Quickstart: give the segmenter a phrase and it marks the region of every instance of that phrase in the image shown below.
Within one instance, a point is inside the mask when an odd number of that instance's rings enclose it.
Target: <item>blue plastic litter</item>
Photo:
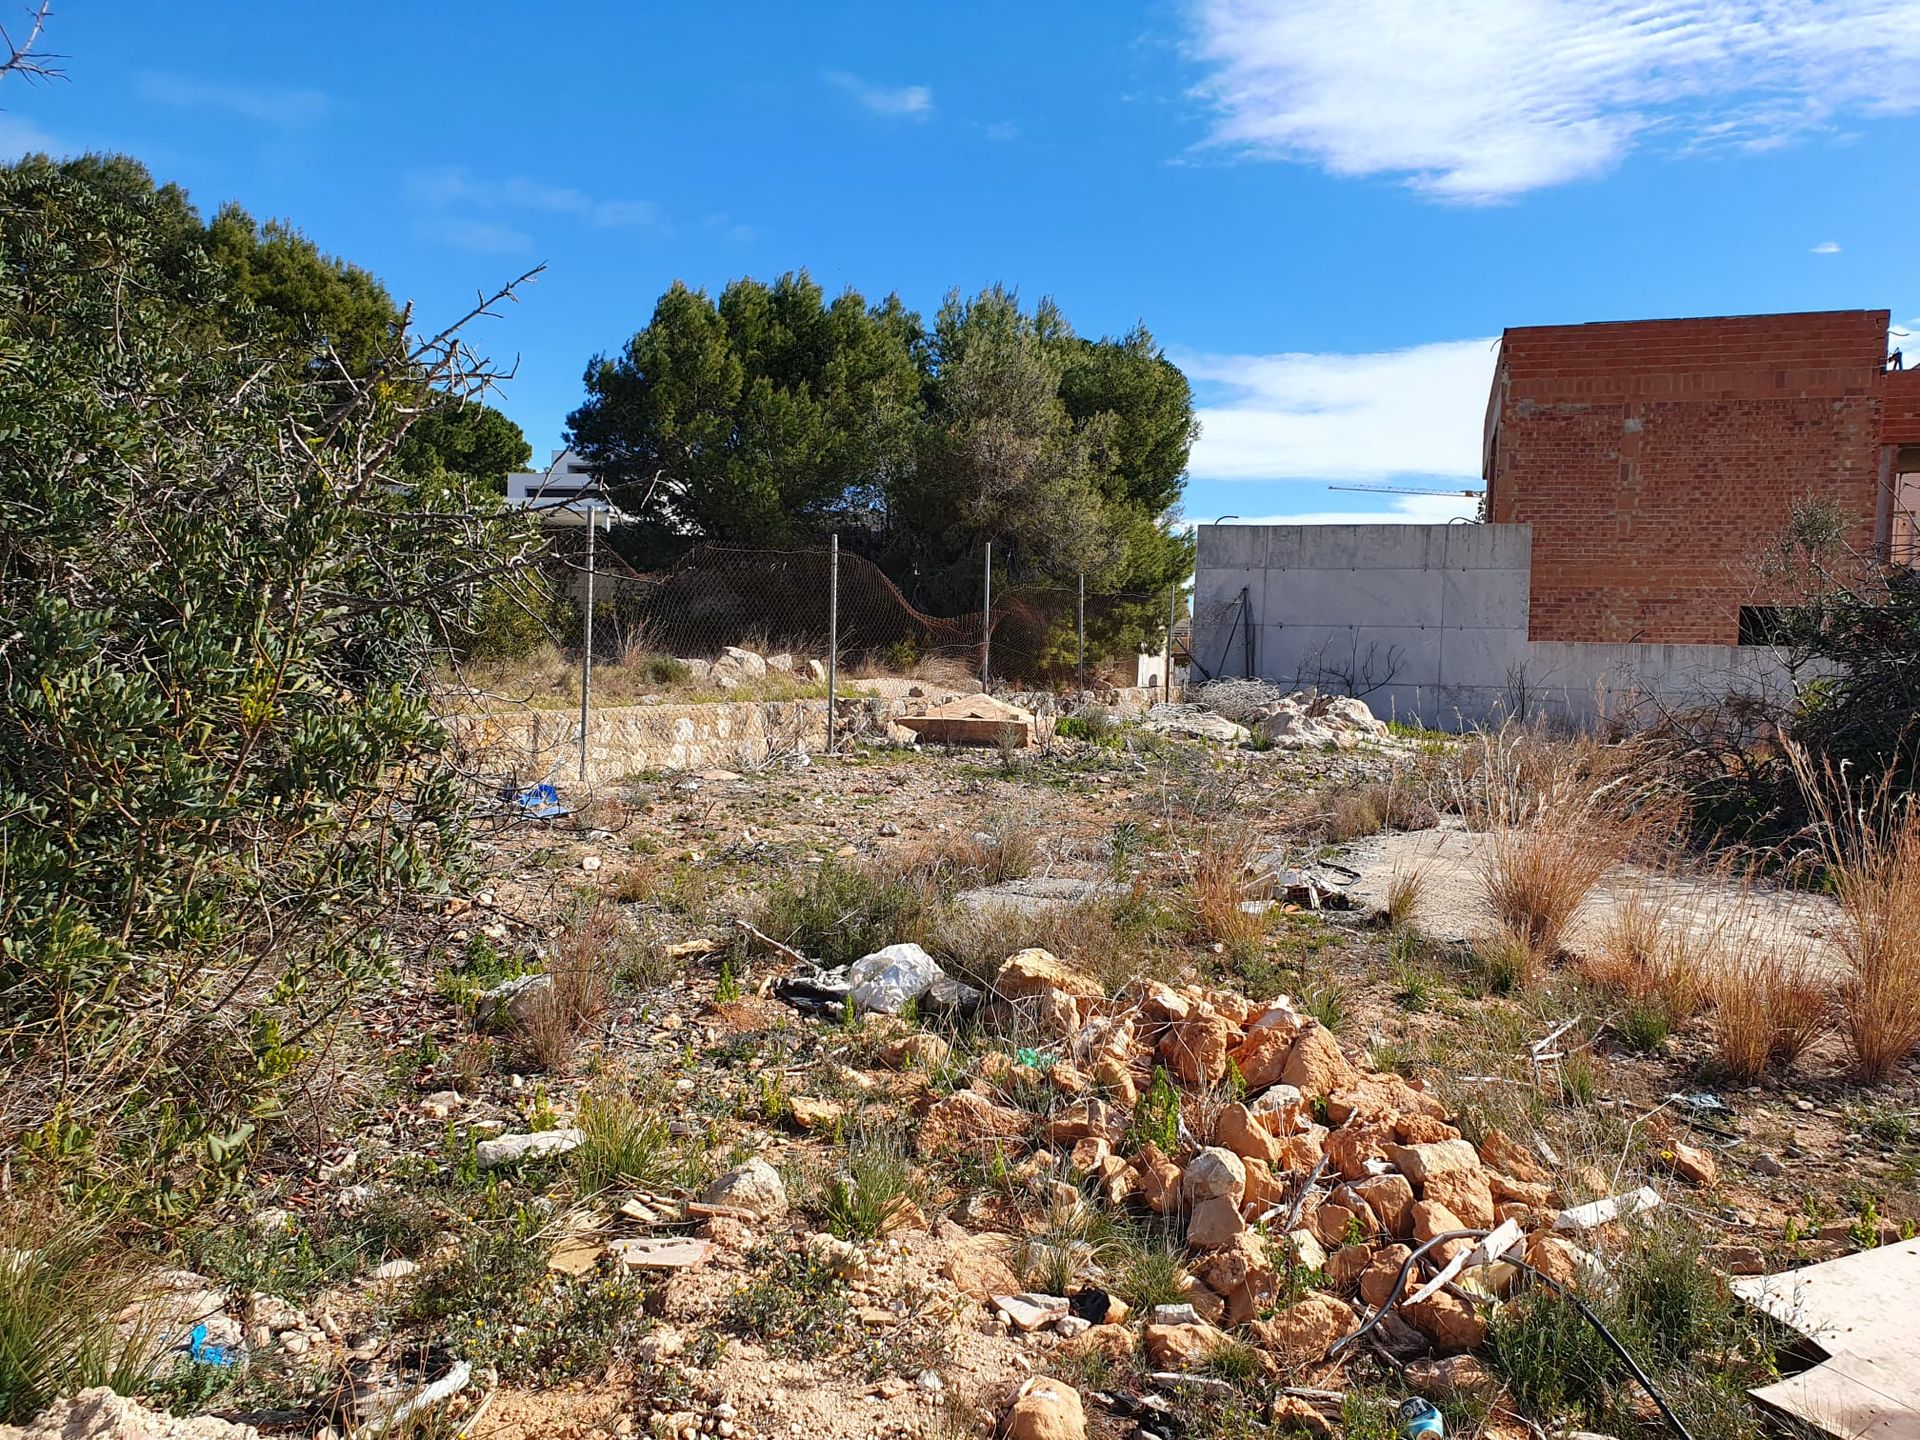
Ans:
[[[189,1357],[195,1362],[220,1367],[229,1367],[235,1364],[237,1357],[228,1347],[209,1342],[207,1325],[203,1322],[196,1324],[190,1333],[188,1348]]]
[[[1423,1440],[1427,1437],[1445,1437],[1445,1428],[1443,1414],[1427,1400],[1415,1397],[1406,1400],[1397,1408],[1396,1417],[1399,1422],[1401,1435],[1409,1440]]]
[[[518,790],[513,799],[513,803],[529,815],[538,818],[555,818],[571,813],[569,808],[561,804],[557,790],[551,784],[543,783]]]

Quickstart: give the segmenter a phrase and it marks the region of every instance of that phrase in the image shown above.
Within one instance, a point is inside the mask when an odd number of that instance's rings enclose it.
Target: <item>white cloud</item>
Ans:
[[[60,143],[55,138],[32,121],[16,115],[0,111],[0,162],[11,162],[31,153],[44,153],[55,155],[65,153]]]
[[[1189,0],[1194,21],[1193,53],[1210,72],[1200,91],[1219,111],[1213,142],[1240,151],[1317,163],[1338,176],[1399,175],[1421,191],[1452,200],[1488,201],[1607,172],[1636,146],[1768,148],[1848,118],[1920,111],[1920,6],[1909,0],[1624,0]]]
[[[835,71],[822,75],[825,81],[851,96],[860,106],[877,115],[908,118],[919,120],[929,117],[933,110],[933,91],[923,84],[892,87],[877,84],[847,72]]]
[[[1258,525],[1275,524],[1441,524],[1456,519],[1473,519],[1479,510],[1477,496],[1387,496],[1388,508],[1377,511],[1310,509],[1276,513],[1232,522]]]
[[[1380,353],[1294,353],[1267,355],[1212,355],[1175,352],[1175,360],[1203,392],[1198,414],[1202,429],[1190,460],[1190,473],[1196,480],[1389,482],[1398,477],[1437,477],[1476,482],[1480,474],[1482,428],[1495,358],[1495,342],[1487,338],[1425,344]]]
[[[1017,139],[1021,133],[1018,125],[1010,121],[998,121],[979,126],[988,139],[999,142],[1005,142]]]
[[[1828,255],[1841,253],[1842,249],[1840,244],[1830,239],[1819,243],[1811,247],[1811,253],[1818,255]]]
[[[322,91],[305,87],[235,85],[168,72],[146,72],[136,79],[136,92],[141,99],[179,109],[221,111],[255,123],[287,127],[310,126],[325,118],[331,104]]]
[[[410,191],[417,204],[440,213],[457,209],[541,213],[566,217],[595,228],[653,229],[663,225],[658,208],[647,201],[598,198],[574,188],[551,185],[519,176],[479,181],[458,167],[415,171],[407,178]]]
[[[437,216],[424,221],[421,226],[422,231],[443,243],[465,250],[492,255],[524,254],[534,250],[535,242],[531,235],[511,226],[493,222],[450,216]]]

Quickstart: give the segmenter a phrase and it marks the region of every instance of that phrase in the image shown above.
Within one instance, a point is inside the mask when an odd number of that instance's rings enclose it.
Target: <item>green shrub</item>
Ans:
[[[884,1131],[860,1126],[849,1138],[845,1170],[829,1182],[823,1207],[825,1226],[830,1233],[845,1239],[872,1239],[882,1236],[897,1214],[914,1201],[916,1188],[910,1167],[897,1139]]]
[[[39,1078],[0,1100],[0,1152],[39,1136],[20,1164],[81,1186],[126,1176],[140,1205],[177,1215],[238,1180],[250,1153],[282,1119],[286,1086],[328,1039],[351,993],[390,971],[385,922],[396,905],[437,889],[460,848],[462,789],[424,695],[439,655],[467,626],[484,585],[534,553],[535,525],[457,476],[407,476],[394,459],[412,407],[436,382],[458,385],[457,361],[410,353],[405,335],[382,336],[378,385],[345,386],[323,344],[267,330],[208,252],[196,216],[127,162],[30,158],[0,170],[0,600],[7,631],[0,687],[0,992],[7,996],[0,1069]]]
[[[937,887],[923,877],[900,878],[872,868],[832,861],[776,886],[761,902],[756,919],[758,927],[824,966],[841,966],[895,942],[927,943],[946,904]]]

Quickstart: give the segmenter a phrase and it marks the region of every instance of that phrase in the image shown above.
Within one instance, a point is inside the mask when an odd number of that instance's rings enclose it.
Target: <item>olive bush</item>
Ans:
[[[87,171],[32,158],[0,172],[0,1064],[0,1146],[73,1187],[126,1176],[163,1211],[233,1177],[284,1113],[284,1080],[322,1045],[348,994],[390,966],[385,930],[396,905],[440,887],[461,840],[461,798],[421,683],[437,657],[467,633],[482,595],[533,558],[528,524],[457,476],[407,477],[393,459],[424,399],[479,388],[486,372],[452,332],[419,344],[394,326],[385,360],[366,373],[338,364],[324,335],[300,344],[250,318],[203,247],[177,223],[178,193],[90,183]]]

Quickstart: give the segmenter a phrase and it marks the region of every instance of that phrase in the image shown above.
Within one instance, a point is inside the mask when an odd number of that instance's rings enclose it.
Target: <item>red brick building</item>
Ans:
[[[1512,328],[1504,333],[1489,403],[1484,453],[1488,519],[1533,526],[1529,637],[1537,640],[1737,644],[1743,608],[1791,598],[1767,594],[1756,561],[1784,531],[1792,504],[1811,495],[1835,501],[1851,520],[1848,538],[1858,550],[1912,563],[1916,550],[1914,515],[1920,511],[1920,372],[1893,369],[1888,356],[1888,311],[1834,312]]]

